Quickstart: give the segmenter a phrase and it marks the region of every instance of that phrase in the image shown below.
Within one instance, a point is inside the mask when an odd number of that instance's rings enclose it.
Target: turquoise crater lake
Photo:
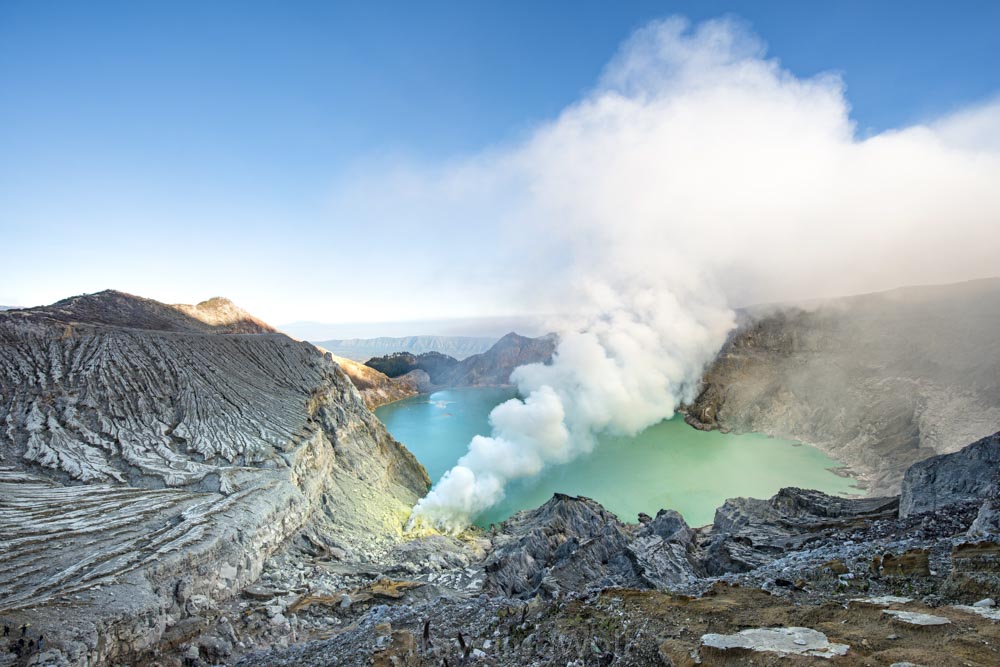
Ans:
[[[505,499],[476,520],[482,527],[504,519],[521,510],[537,507],[557,492],[594,498],[625,521],[635,521],[639,511],[652,515],[662,508],[676,509],[693,527],[711,523],[716,508],[727,498],[741,496],[768,498],[785,485],[816,489],[833,494],[859,493],[852,480],[830,472],[840,464],[813,447],[757,434],[738,435],[699,431],[688,426],[679,415],[630,438],[601,437],[594,452],[569,463],[548,468],[540,476],[510,484]],[[375,412],[392,434],[415,454],[435,482],[463,455],[472,436],[489,434],[488,416],[493,407],[515,395],[514,389],[490,387],[451,389],[410,398],[378,408]]]

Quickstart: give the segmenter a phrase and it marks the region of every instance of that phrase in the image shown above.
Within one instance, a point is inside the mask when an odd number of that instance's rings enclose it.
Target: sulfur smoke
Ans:
[[[683,284],[668,268],[652,275],[633,275],[618,283],[593,282],[587,285],[589,313],[578,315],[573,323],[566,323],[551,364],[529,364],[516,369],[511,376],[521,396],[497,406],[490,414],[492,437],[475,436],[464,456],[449,470],[414,510],[414,521],[428,520],[440,528],[459,531],[479,513],[500,500],[509,481],[536,475],[548,465],[564,463],[593,449],[598,434],[633,435],[671,416],[678,402],[691,399],[704,366],[718,350],[734,320],[720,295],[702,285]]]
[[[711,21],[694,27],[678,18],[643,27],[624,44],[591,92],[517,144],[443,166],[404,169],[379,186],[381,200],[397,202],[408,218],[454,234],[490,238],[492,263],[470,247],[472,260],[455,268],[487,283],[517,306],[567,314],[555,327],[561,338],[553,364],[524,366],[512,378],[524,398],[499,405],[491,415],[492,436],[474,438],[465,456],[414,509],[414,520],[457,529],[503,497],[505,484],[590,451],[600,433],[633,434],[669,416],[693,392],[703,367],[719,349],[734,319],[728,305],[827,296],[995,275],[1000,237],[1000,103],[988,103],[922,124],[859,138],[839,75],[798,78],[767,57],[763,43],[734,20]]]

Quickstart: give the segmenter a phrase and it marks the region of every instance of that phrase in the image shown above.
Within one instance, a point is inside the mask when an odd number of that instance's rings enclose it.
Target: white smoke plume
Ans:
[[[495,238],[496,262],[484,261],[482,248],[469,248],[470,264],[455,267],[494,285],[494,294],[516,294],[510,303],[568,315],[554,364],[520,368],[513,377],[525,399],[500,405],[490,417],[494,436],[474,438],[466,455],[415,508],[414,519],[456,529],[502,497],[505,483],[591,450],[599,432],[634,433],[671,415],[723,341],[732,320],[727,304],[818,297],[995,275],[1000,247],[1000,103],[990,103],[925,124],[858,138],[842,80],[835,74],[799,79],[765,56],[763,43],[733,20],[711,21],[694,27],[677,18],[643,27],[625,43],[592,92],[520,143],[442,167],[401,170],[394,182],[380,181],[378,195],[408,219],[456,235]]]
[[[496,407],[490,414],[493,437],[475,436],[466,453],[414,509],[414,521],[428,520],[441,529],[461,530],[479,513],[502,499],[507,482],[539,474],[547,465],[564,463],[593,449],[597,434],[633,435],[672,415],[678,402],[691,399],[704,366],[718,350],[734,320],[720,296],[702,284],[697,289],[671,277],[672,267],[649,275],[631,275],[627,281],[614,283],[595,282],[588,285],[590,313],[579,313],[575,327],[565,327],[551,365],[525,364],[511,375],[524,399],[514,398]]]

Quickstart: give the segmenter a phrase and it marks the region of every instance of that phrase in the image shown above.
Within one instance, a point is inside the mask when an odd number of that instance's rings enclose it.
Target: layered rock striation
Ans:
[[[410,507],[429,487],[427,474],[411,454],[388,434],[336,363],[311,345],[289,339],[221,298],[193,306],[174,306],[111,291],[71,298],[48,307],[5,311],[0,321],[0,616],[45,632],[59,660],[92,663],[136,659],[152,648],[169,628],[211,600],[227,598],[258,577],[267,557],[298,533],[318,534],[329,549],[343,543],[356,551],[385,549],[397,538]]]
[[[903,478],[900,502],[900,515],[904,517],[961,503],[980,502],[991,497],[1000,478],[1000,433],[996,433],[969,445],[956,453],[936,456],[917,463],[908,469]]]

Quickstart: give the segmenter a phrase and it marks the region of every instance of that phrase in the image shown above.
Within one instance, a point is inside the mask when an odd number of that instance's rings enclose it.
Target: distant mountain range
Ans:
[[[546,363],[552,358],[558,339],[554,333],[535,338],[530,338],[511,332],[499,340],[485,352],[471,356],[460,361],[452,357],[435,352],[430,352],[417,355],[404,352],[399,352],[369,360],[366,365],[391,378],[398,378],[417,370],[426,372],[433,387],[493,386],[509,384],[511,372],[517,367],[531,363]]]
[[[487,351],[499,339],[495,337],[450,336],[420,335],[416,336],[336,339],[312,342],[338,356],[357,361],[364,362],[372,358],[398,352],[406,352],[414,354],[421,354],[429,352],[438,352],[460,360]]]

